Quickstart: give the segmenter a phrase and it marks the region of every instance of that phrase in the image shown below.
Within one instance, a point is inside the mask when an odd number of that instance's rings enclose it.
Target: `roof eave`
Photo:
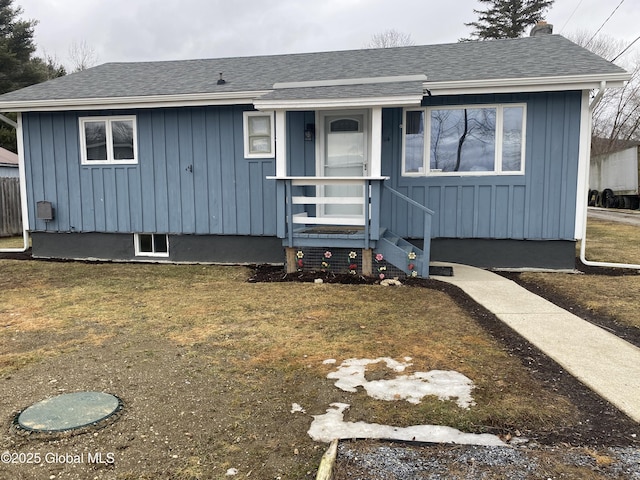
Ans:
[[[270,92],[269,90],[262,90],[258,91],[251,91],[220,93],[207,93],[171,95],[89,98],[17,101],[0,101],[0,112],[58,111],[71,111],[101,109],[111,110],[118,109],[143,108],[177,107],[192,106],[253,104],[254,99]]]
[[[449,95],[495,93],[539,92],[546,91],[590,90],[600,88],[602,81],[606,82],[607,87],[616,88],[622,87],[632,76],[626,72],[611,74],[587,75],[523,78],[491,79],[456,81],[424,82],[423,86],[426,92],[432,95]]]
[[[259,110],[314,110],[344,108],[386,107],[403,107],[420,105],[424,95],[406,95],[404,96],[372,97],[344,98],[291,99],[285,100],[280,99],[266,100],[257,99],[254,103],[255,108]]]

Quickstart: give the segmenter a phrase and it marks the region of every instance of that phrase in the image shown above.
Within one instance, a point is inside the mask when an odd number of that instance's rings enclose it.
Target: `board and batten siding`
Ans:
[[[276,193],[275,182],[266,180],[266,176],[275,174],[274,159],[244,159],[241,114],[248,107],[191,107],[193,108],[145,109],[131,111],[79,112],[47,112],[23,114],[24,142],[28,188],[30,225],[34,231],[199,234],[274,236],[275,232]],[[80,165],[78,117],[120,114],[137,115],[138,163],[134,165]],[[40,200],[51,201],[55,209],[55,219],[47,223],[36,218],[35,205]]]
[[[401,133],[402,109],[385,109],[383,113],[383,175],[391,177],[388,181],[391,187],[435,211],[432,224],[432,238],[466,238],[556,240],[574,240],[576,207],[581,101],[581,92],[547,92],[543,93],[504,95],[486,95],[459,97],[427,97],[422,105],[458,105],[526,102],[527,106],[525,175],[401,177],[402,138]],[[414,208],[408,208],[404,202],[386,193],[383,197],[382,224],[403,237],[419,238],[423,236],[423,214]]]

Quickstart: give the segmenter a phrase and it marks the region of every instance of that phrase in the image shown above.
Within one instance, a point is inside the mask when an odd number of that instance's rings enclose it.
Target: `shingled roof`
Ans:
[[[109,63],[0,96],[0,111],[37,109],[44,106],[81,104],[96,99],[113,102],[117,99],[135,99],[139,102],[165,97],[194,96],[203,100],[217,98],[244,98],[254,100],[266,95],[286,99],[299,97],[361,95],[386,95],[396,91],[394,84],[402,84],[403,93],[422,93],[422,88],[434,91],[452,85],[480,83],[484,85],[523,85],[555,79],[559,82],[599,82],[604,80],[621,82],[629,78],[623,69],[558,35],[543,35],[526,38],[420,46],[264,56],[153,62]],[[332,89],[319,92],[316,87],[323,82]],[[426,77],[425,81],[415,82],[417,76]],[[226,82],[219,84],[220,73]],[[388,79],[383,82],[374,82],[379,78]]]

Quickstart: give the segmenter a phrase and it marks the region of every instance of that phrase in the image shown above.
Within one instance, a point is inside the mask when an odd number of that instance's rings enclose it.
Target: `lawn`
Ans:
[[[10,237],[0,237],[0,249],[19,249],[23,248],[24,244],[24,240],[22,236],[14,236]]]
[[[113,453],[115,462],[103,465],[83,464],[0,465],[1,478],[222,479],[230,469],[238,469],[236,478],[289,479],[313,478],[326,444],[314,442],[307,433],[314,415],[323,415],[333,401],[350,404],[344,420],[403,426],[426,424],[447,425],[465,432],[537,436],[578,427],[584,419],[579,408],[533,371],[484,328],[479,319],[437,288],[287,283],[248,283],[249,268],[194,265],[126,264],[0,260],[0,416],[6,427],[0,437],[0,451],[24,453]],[[376,358],[411,359],[407,374],[417,371],[452,370],[472,379],[475,405],[465,410],[452,401],[426,397],[419,403],[374,400],[360,389],[354,393],[337,389],[327,375],[337,367],[325,359]],[[35,402],[62,393],[84,390],[105,391],[119,396],[125,404],[121,417],[100,431],[55,438],[36,438],[6,432],[16,413]],[[377,368],[369,374],[379,379],[389,375]],[[295,402],[306,412],[291,409]]]
[[[616,323],[635,330],[640,336],[640,301],[638,295],[640,291],[640,272],[636,270],[612,269],[594,267],[586,270],[587,274],[536,273],[524,273],[519,276],[524,281],[554,293],[566,304],[574,304],[597,317],[609,319]],[[592,219],[588,220],[586,259],[591,261],[640,264],[640,227],[614,222]]]
[[[0,465],[0,478],[223,479],[237,468],[237,478],[282,479],[313,478],[326,444],[313,441],[307,434],[314,416],[323,415],[334,401],[349,404],[344,421],[403,426],[429,424],[450,426],[465,432],[544,438],[588,424],[581,409],[558,390],[558,380],[544,377],[526,352],[519,357],[478,313],[431,282],[424,287],[285,283],[248,283],[252,270],[238,267],[0,260],[0,416],[6,428],[0,438],[0,452],[47,454],[112,453],[115,462],[106,464]],[[425,396],[420,403],[375,400],[359,389],[356,393],[339,390],[327,376],[345,359],[387,357],[412,364],[405,373],[435,370],[457,371],[472,380],[474,407],[462,409],[454,401]],[[640,310],[635,292],[640,291],[640,275],[630,270],[622,275],[596,269],[587,274],[521,273],[518,279],[598,318],[607,319],[640,331]],[[9,431],[17,412],[47,397],[83,390],[105,391],[119,396],[125,405],[120,417],[105,428],[72,436],[23,436]],[[604,261],[637,261],[640,236],[636,227],[589,220],[587,259]],[[395,376],[379,363],[367,370],[367,380],[389,379]],[[551,474],[563,472],[562,459],[544,471]],[[0,247],[21,246],[11,240],[0,238]],[[586,478],[584,470],[566,478]],[[291,407],[297,403],[304,412]]]

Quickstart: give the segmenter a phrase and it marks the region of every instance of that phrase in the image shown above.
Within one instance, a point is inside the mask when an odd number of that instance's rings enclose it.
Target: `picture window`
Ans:
[[[403,175],[469,175],[498,174],[524,174],[524,158],[526,106],[522,104],[506,104],[504,105],[484,105],[445,107],[432,107],[416,110],[406,110],[403,127]]]

